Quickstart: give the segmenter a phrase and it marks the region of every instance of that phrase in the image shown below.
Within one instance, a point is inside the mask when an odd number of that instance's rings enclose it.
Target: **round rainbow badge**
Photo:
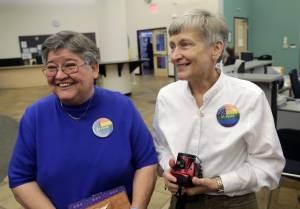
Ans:
[[[98,118],[93,124],[93,128],[92,126],[93,132],[97,137],[104,138],[108,136],[112,133],[113,129],[113,125],[112,121],[106,118]]]
[[[227,127],[231,127],[237,124],[240,118],[240,113],[237,108],[237,107],[231,104],[226,104],[224,105],[218,109],[216,116],[218,121],[222,126]]]

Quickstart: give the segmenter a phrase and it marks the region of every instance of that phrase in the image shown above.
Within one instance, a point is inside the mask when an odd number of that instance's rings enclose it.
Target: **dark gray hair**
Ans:
[[[49,52],[54,51],[61,49],[68,49],[74,53],[78,54],[87,64],[95,64],[99,63],[100,59],[100,54],[98,49],[95,43],[84,35],[80,33],[71,31],[62,31],[48,37],[42,45],[42,58],[44,63],[48,62],[47,61]]]
[[[215,15],[205,10],[198,9],[194,9],[184,13],[182,16],[176,17],[170,25],[168,30],[169,36],[176,35],[182,32],[187,31],[193,31],[198,32],[201,39],[209,46],[217,42],[218,41],[222,41],[224,44],[224,48],[226,48],[228,35],[228,31],[226,23],[223,17]]]

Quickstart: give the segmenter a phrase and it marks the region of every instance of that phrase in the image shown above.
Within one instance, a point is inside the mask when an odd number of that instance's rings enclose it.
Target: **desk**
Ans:
[[[246,71],[250,71],[252,74],[255,69],[255,68],[264,67],[264,74],[267,74],[267,66],[273,65],[272,64],[272,60],[252,60],[245,63],[245,69]]]
[[[227,75],[241,79],[250,81],[254,83],[260,87],[264,92],[271,107],[271,110],[274,118],[275,126],[277,122],[277,87],[278,81],[281,77],[280,75],[270,74],[259,74],[239,73],[226,73]]]
[[[42,66],[44,65],[25,65],[21,66],[18,66],[0,67],[0,89],[7,88],[20,88],[29,87],[42,86],[47,85],[47,82],[45,77],[42,72]]]
[[[252,72],[256,69],[254,68],[264,67],[264,74],[267,74],[267,66],[268,66],[272,64],[272,60],[254,60],[246,62],[245,63],[245,72],[250,71],[250,73],[254,73]],[[226,73],[232,73],[236,72],[239,66],[235,65],[237,64],[233,64],[231,65],[223,66],[222,69],[223,72]]]
[[[130,95],[132,90],[131,74],[136,68],[141,66],[141,62],[142,63],[148,60],[145,59],[135,59],[131,60],[125,60],[117,61],[101,62],[99,65],[99,73],[101,77],[103,87],[111,90],[118,91],[126,95]]]
[[[278,129],[287,128],[295,129],[300,130],[300,102],[292,101],[288,101],[286,104],[278,107],[278,114],[277,127]]]

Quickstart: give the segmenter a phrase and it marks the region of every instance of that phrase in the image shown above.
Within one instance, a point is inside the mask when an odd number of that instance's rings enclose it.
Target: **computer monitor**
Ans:
[[[251,52],[241,52],[241,59],[245,61],[249,61],[253,60],[253,53]]]

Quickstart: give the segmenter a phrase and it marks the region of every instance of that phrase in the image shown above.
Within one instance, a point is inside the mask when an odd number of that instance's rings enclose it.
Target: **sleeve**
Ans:
[[[132,114],[132,123],[130,136],[131,138],[131,146],[133,158],[132,157],[134,166],[135,164],[135,169],[139,169],[150,165],[157,164],[157,156],[156,154],[152,136],[150,132],[144,122],[141,116],[134,106],[130,100],[130,107]]]
[[[249,121],[247,130],[251,130],[243,137],[247,146],[248,156],[246,162],[242,164],[242,166],[236,170],[228,173],[222,174],[221,177],[224,187],[226,193],[232,193],[236,192],[251,191],[255,192],[256,191],[263,187],[267,187],[273,189],[278,186],[281,174],[285,164],[285,161],[282,150],[274,123],[274,121],[269,104],[263,92],[262,92],[251,101],[252,105],[249,112]]]
[[[162,130],[161,126],[164,122],[164,118],[165,118],[163,114],[164,106],[163,100],[160,94],[158,94],[155,110],[153,122],[153,130],[154,142],[156,150],[158,157],[160,167],[164,170],[170,169],[169,168],[169,160],[174,157],[173,156],[166,138]]]
[[[35,153],[36,153],[35,147],[34,136],[32,129],[33,124],[30,120],[30,115],[27,109],[20,122],[18,134],[15,146],[13,151],[8,170],[9,183],[10,189],[26,183],[31,182],[36,180],[36,157]]]

